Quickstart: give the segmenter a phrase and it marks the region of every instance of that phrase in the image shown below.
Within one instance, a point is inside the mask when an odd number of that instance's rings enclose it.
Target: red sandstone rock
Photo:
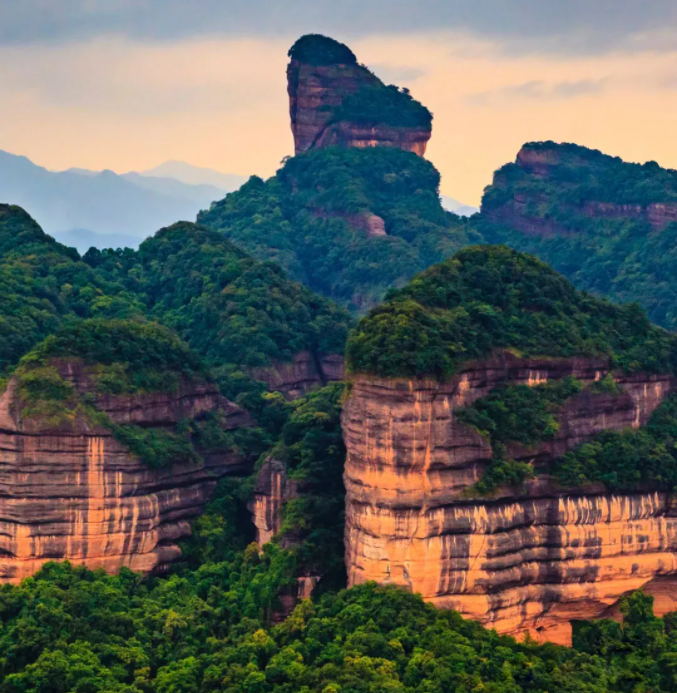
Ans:
[[[377,124],[370,126],[347,122],[332,122],[334,110],[340,106],[344,98],[359,91],[362,87],[381,84],[380,80],[365,67],[358,64],[313,65],[292,58],[287,69],[287,76],[291,123],[296,155],[312,149],[334,146],[359,147],[382,146],[397,147],[423,156],[431,133],[430,128],[400,128]]]
[[[520,359],[507,354],[468,366],[449,382],[355,379],[342,417],[346,447],[346,561],[350,585],[372,580],[405,586],[440,606],[450,607],[501,632],[569,643],[571,634],[570,620],[603,617],[623,594],[643,586],[661,596],[656,607],[660,614],[675,608],[665,581],[677,573],[677,515],[671,495],[640,490],[631,494],[609,494],[600,484],[577,490],[562,489],[542,473],[521,492],[504,487],[492,499],[469,499],[464,492],[480,478],[492,455],[489,441],[455,419],[454,411],[482,397],[499,383],[538,383],[570,374],[588,383],[608,372],[608,364],[602,360]],[[601,431],[641,426],[676,383],[671,376],[618,376],[623,395],[615,397],[582,392],[567,403],[561,414],[561,427],[554,439],[527,451],[513,445],[509,454],[539,466]]]
[[[189,462],[158,470],[150,469],[114,439],[109,431],[80,418],[52,427],[39,419],[22,420],[12,380],[0,398],[0,581],[16,582],[36,572],[46,561],[67,559],[75,564],[116,572],[123,566],[143,572],[158,569],[181,554],[176,542],[190,533],[190,520],[201,512],[218,479],[225,474],[244,471],[242,460],[231,451],[210,452],[199,465]],[[126,396],[97,396],[96,405],[116,423],[132,423],[146,427],[172,426],[182,419],[222,410],[229,428],[251,424],[248,415],[220,395],[213,384],[182,382],[177,392]],[[94,390],[84,368],[63,361],[58,364],[61,375],[72,382],[82,393]]]

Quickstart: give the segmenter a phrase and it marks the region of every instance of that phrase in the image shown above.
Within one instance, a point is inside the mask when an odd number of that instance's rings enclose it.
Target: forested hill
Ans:
[[[255,176],[241,188],[199,215],[198,222],[219,231],[258,259],[276,261],[295,279],[304,283],[312,290],[357,310],[373,307],[391,286],[401,286],[416,273],[443,259],[478,237],[469,221],[443,210],[439,196],[439,174],[431,163],[412,153],[394,148],[378,147],[360,149],[331,147],[301,154],[287,160],[275,176],[265,181]]]
[[[105,251],[91,250],[84,258],[104,280],[137,297],[147,316],[175,329],[183,339],[214,367],[224,394],[233,397],[256,386],[249,375],[254,368],[289,362],[300,352],[308,351],[314,354],[342,354],[350,320],[346,311],[289,279],[276,264],[255,260],[219,233],[189,222],[181,222],[160,231],[141,245],[139,250]]]
[[[216,367],[222,388],[231,398],[246,392],[262,391],[251,375],[253,368],[290,361],[301,351],[342,354],[350,318],[345,311],[285,277],[277,265],[258,262],[217,233],[187,222],[162,230],[137,250],[90,250],[84,258],[47,236],[27,213],[19,207],[2,205],[0,209],[0,286],[4,298],[0,304],[0,377],[13,367],[26,352],[66,322],[84,318],[156,320],[177,331],[205,360]]]
[[[488,243],[504,243],[538,256],[573,281],[575,285],[620,302],[637,301],[646,309],[651,320],[672,330],[677,327],[677,172],[662,168],[657,163],[633,164],[578,145],[543,142],[525,144],[515,162],[504,166],[496,172],[493,183],[486,188],[482,203],[482,220],[480,229]]]

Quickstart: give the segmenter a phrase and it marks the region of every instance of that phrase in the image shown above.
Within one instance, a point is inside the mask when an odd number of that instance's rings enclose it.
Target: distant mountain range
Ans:
[[[136,247],[143,239],[177,220],[194,220],[198,212],[240,186],[247,178],[194,167],[180,162],[169,162],[149,171],[117,174],[109,170],[99,171],[75,169],[59,172],[50,171],[33,163],[28,158],[0,151],[0,201],[21,206],[31,214],[47,233],[82,252],[91,247]],[[162,173],[170,171],[173,175],[167,176]]]
[[[464,204],[448,196],[442,195],[441,198],[441,203],[443,208],[460,216],[471,216],[480,211],[479,208]]]

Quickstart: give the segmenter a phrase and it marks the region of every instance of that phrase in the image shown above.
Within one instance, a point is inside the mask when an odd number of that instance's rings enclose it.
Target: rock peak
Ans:
[[[424,155],[432,127],[432,115],[428,109],[413,98],[408,90],[385,84],[365,66],[358,63],[356,56],[347,46],[333,39],[317,34],[309,34],[300,38],[289,51],[290,62],[287,69],[288,91],[290,102],[290,114],[296,154],[331,146],[360,147],[389,146]]]
[[[333,65],[337,64],[350,65],[357,65],[357,58],[348,46],[329,37],[319,34],[306,34],[298,39],[288,51],[288,56],[293,60],[314,65]]]

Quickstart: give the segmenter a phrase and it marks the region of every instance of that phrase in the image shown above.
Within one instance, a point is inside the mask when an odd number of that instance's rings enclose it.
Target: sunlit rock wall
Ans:
[[[80,418],[56,426],[38,418],[22,421],[13,380],[0,397],[0,581],[17,581],[36,572],[46,561],[67,559],[76,564],[115,572],[124,566],[144,572],[160,568],[181,554],[176,542],[190,533],[189,520],[201,512],[219,477],[242,469],[242,460],[230,451],[212,452],[200,463],[177,464],[167,469],[153,470],[122,447],[106,429],[92,426]],[[216,410],[222,410],[228,427],[249,424],[246,414],[219,395],[214,385],[182,383],[177,392],[100,398],[97,404],[114,422],[163,427]],[[65,364],[59,364],[61,374],[84,392],[89,388],[86,374]]]
[[[505,488],[489,500],[471,500],[464,492],[478,480],[492,456],[489,441],[455,419],[454,410],[468,405],[502,382],[535,384],[570,375],[589,383],[607,373],[605,361],[522,359],[507,354],[469,366],[449,382],[355,379],[342,418],[348,453],[345,474],[347,492],[346,559],[350,585],[370,580],[397,584],[419,593],[437,605],[450,607],[503,633],[524,634],[563,643],[571,641],[570,620],[605,615],[624,593],[676,572],[677,523],[671,497],[648,490],[626,495],[610,495],[599,485],[567,493],[542,473],[521,492]],[[553,440],[528,450],[513,445],[509,451],[513,458],[532,462],[536,469],[602,430],[641,426],[675,385],[671,377],[636,375],[618,379],[622,395],[579,393],[563,407],[560,429]],[[667,609],[672,602],[664,580],[659,586],[658,610]]]

